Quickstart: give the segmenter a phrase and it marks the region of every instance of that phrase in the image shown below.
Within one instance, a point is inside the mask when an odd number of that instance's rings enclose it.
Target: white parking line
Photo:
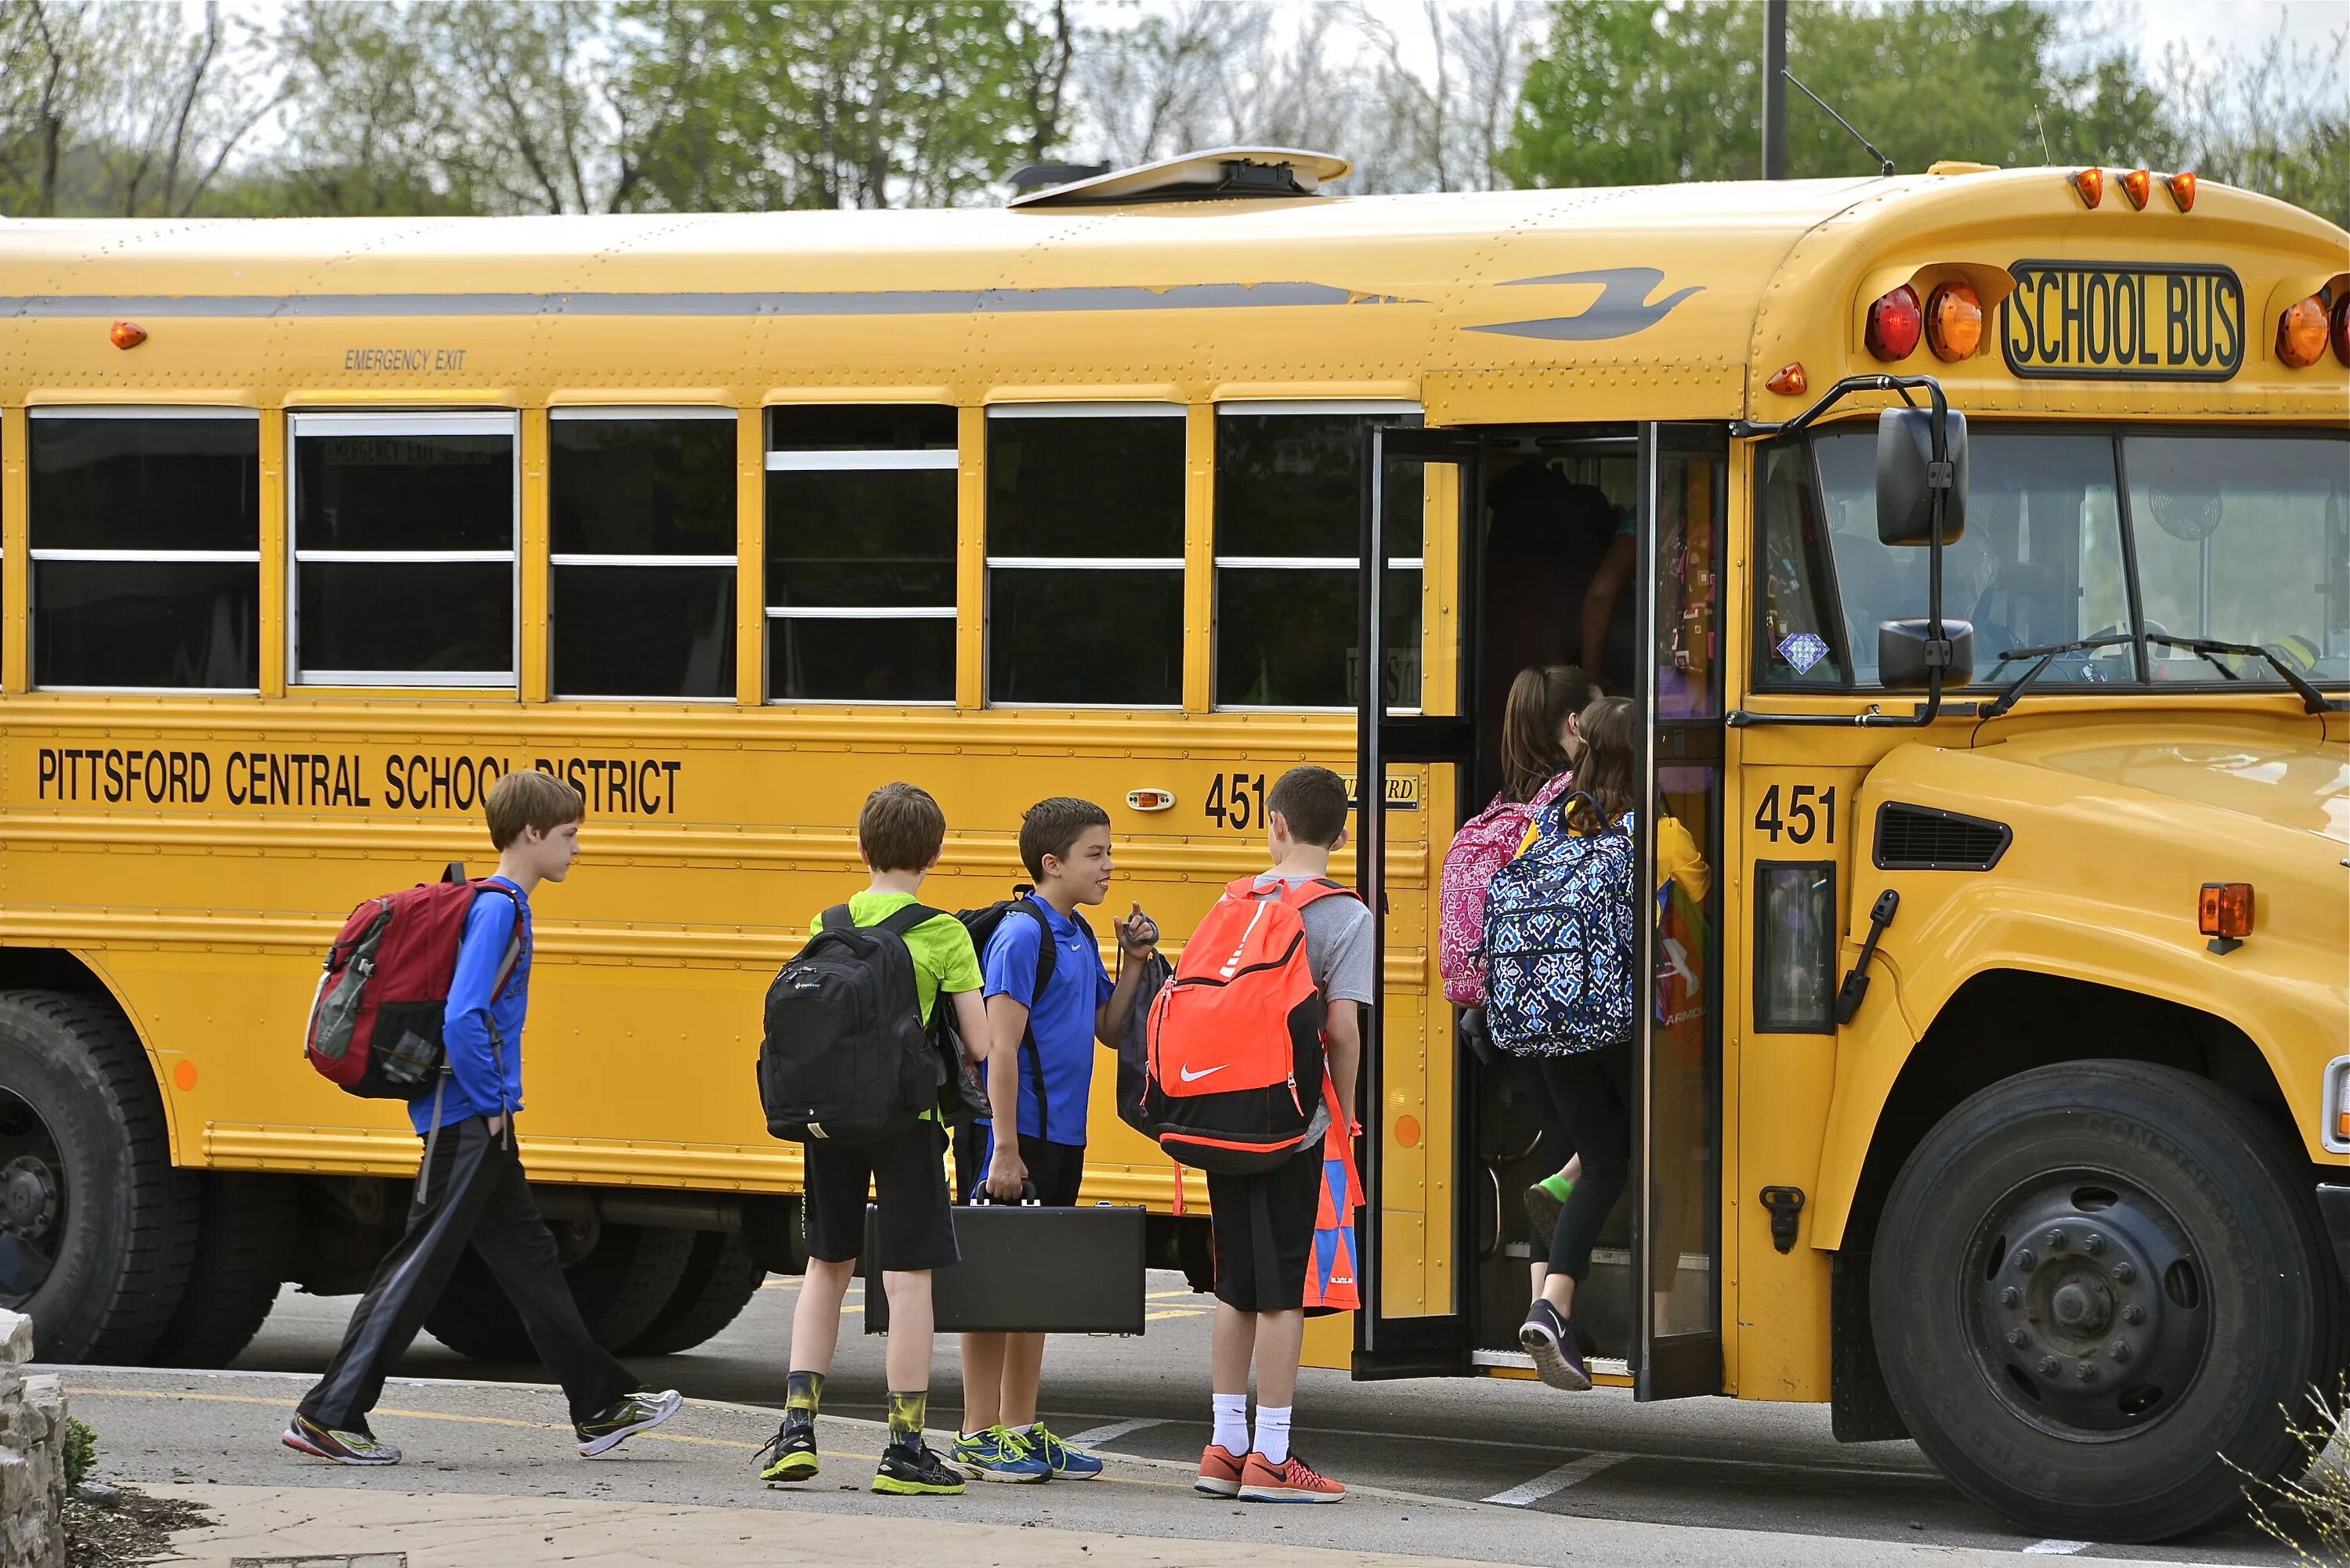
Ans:
[[[1139,1418],[1106,1425],[1075,1434],[1065,1439],[1068,1444],[1082,1448],[1097,1446],[1142,1429],[1166,1424],[1165,1420],[1154,1418]]]
[[[1575,1485],[1632,1457],[1618,1453],[1593,1453],[1560,1466],[1524,1483],[1482,1499],[1487,1503],[1524,1508],[1552,1494]]]
[[[2087,1550],[2092,1543],[2087,1542],[2055,1539],[2048,1539],[2022,1548],[2024,1554],[2075,1554]]]

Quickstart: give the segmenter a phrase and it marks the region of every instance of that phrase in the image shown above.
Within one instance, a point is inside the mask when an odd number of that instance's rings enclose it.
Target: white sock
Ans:
[[[1260,1405],[1256,1413],[1255,1434],[1255,1449],[1271,1464],[1277,1466],[1286,1462],[1290,1452],[1290,1433],[1293,1407],[1270,1407]]]
[[[1211,1440],[1234,1455],[1244,1455],[1249,1451],[1249,1432],[1246,1411],[1247,1398],[1245,1394],[1226,1395],[1217,1393],[1211,1397],[1213,1414],[1213,1433]]]

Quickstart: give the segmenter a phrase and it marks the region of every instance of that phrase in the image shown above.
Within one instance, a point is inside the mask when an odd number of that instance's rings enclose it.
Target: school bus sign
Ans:
[[[2226,381],[2241,368],[2246,341],[2242,287],[2235,274],[2225,267],[2019,262],[2010,269],[2017,286],[2002,306],[2002,350],[2009,369],[2020,378]]]

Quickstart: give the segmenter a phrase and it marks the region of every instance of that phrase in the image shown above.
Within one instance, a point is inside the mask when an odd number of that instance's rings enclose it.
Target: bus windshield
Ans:
[[[1966,530],[1946,551],[1944,613],[1973,624],[1977,681],[1997,683],[2022,671],[2009,651],[2134,630],[2131,569],[2146,632],[2266,646],[2314,683],[2350,680],[2350,441],[2332,435],[2040,432],[1979,427],[1971,433]],[[1927,609],[1927,551],[1878,544],[1874,515],[1875,434],[1834,431],[1767,453],[1761,504],[1764,550],[1758,662],[1768,685],[1825,691],[1877,687],[1876,628],[1881,619],[1922,617]],[[2131,647],[2103,648],[2057,660],[2042,677],[2043,683],[2282,683],[2264,661],[2154,646],[2142,670]]]

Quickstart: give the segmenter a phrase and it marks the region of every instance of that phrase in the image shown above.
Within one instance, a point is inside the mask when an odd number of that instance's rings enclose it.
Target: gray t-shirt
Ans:
[[[1305,932],[1308,969],[1326,1001],[1347,1000],[1365,1006],[1374,1002],[1377,984],[1372,921],[1367,909],[1357,897],[1326,896],[1306,906],[1299,914]],[[1330,1124],[1326,1103],[1315,1104],[1304,1147],[1316,1147]],[[1278,878],[1269,872],[1255,878],[1257,888],[1270,888]],[[1295,888],[1315,878],[1295,877],[1281,879]]]
[[[1326,1001],[1345,1000],[1369,1006],[1376,1001],[1376,970],[1372,947],[1372,922],[1367,907],[1356,897],[1328,896],[1307,906],[1299,913],[1305,933],[1309,970]],[[1269,872],[1255,878],[1257,888],[1270,888],[1277,878]],[[1283,877],[1293,888],[1316,879],[1305,877]]]

